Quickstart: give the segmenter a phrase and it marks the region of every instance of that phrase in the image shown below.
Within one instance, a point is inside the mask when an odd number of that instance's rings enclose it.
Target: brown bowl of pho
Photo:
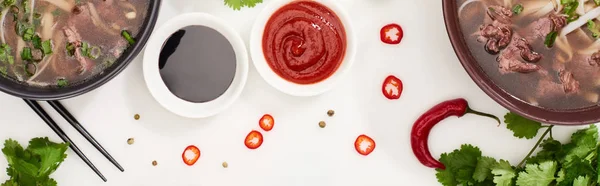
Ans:
[[[22,98],[40,100],[54,100],[68,98],[86,93],[104,84],[121,72],[142,49],[152,31],[156,21],[161,0],[102,0],[4,0],[0,5],[1,16],[0,37],[0,91]]]
[[[498,103],[510,110],[531,119],[550,124],[570,125],[589,124],[600,121],[600,18],[600,5],[591,0],[444,0],[443,4],[445,20],[449,36],[455,51],[464,68],[479,87]]]

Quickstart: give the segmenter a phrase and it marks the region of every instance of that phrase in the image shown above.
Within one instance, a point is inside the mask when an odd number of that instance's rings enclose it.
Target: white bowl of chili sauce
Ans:
[[[349,20],[348,14],[333,0],[278,0],[268,4],[258,17],[252,29],[250,40],[250,51],[253,63],[260,75],[272,86],[282,92],[296,96],[314,96],[324,93],[332,88],[352,66],[356,51],[355,36]]]

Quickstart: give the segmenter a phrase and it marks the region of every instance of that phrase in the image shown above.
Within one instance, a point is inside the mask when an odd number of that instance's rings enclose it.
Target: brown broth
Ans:
[[[585,98],[598,94],[600,89],[597,83],[599,72],[599,67],[588,67],[581,64],[587,64],[586,56],[576,55],[572,60],[565,62],[565,69],[573,72],[575,78],[580,84],[580,88],[579,93],[571,95],[565,93],[555,96],[541,95],[537,95],[539,83],[541,76],[539,72],[526,73],[517,73],[501,74],[499,68],[497,60],[498,55],[492,55],[487,53],[484,48],[485,43],[477,41],[479,27],[484,23],[484,18],[488,16],[482,3],[471,3],[462,11],[462,15],[459,15],[459,22],[465,39],[471,53],[487,76],[498,86],[517,98],[531,104],[546,108],[559,110],[583,108],[592,106],[598,103]],[[560,63],[557,59],[559,55],[564,55],[556,46],[549,48],[544,45],[544,39],[539,39],[529,42],[535,52],[542,54],[542,59],[535,64],[540,65],[543,70],[547,70],[552,82],[561,84],[557,71],[553,69],[553,65]],[[515,15],[512,19],[513,23],[512,27],[514,32],[523,35],[527,26],[541,17]],[[592,43],[584,37],[578,36],[574,32],[566,36],[568,41],[573,48],[573,52],[589,46]],[[494,0],[481,0],[490,5],[501,5]],[[522,0],[517,2],[524,5],[533,0]],[[459,6],[467,0],[459,0],[457,4]],[[582,68],[591,68],[586,71]],[[591,37],[588,32],[586,37]],[[511,9],[514,7],[507,7]],[[529,8],[524,6],[525,9]]]
[[[148,8],[148,0],[130,0],[126,1],[112,0],[99,1],[93,0],[80,0],[76,2],[72,0],[66,0],[67,4],[75,5],[73,10],[68,11],[46,1],[35,0],[34,14],[39,14],[41,18],[27,21],[27,17],[24,13],[22,4],[23,0],[16,0],[16,6],[20,8],[16,21],[10,13],[3,23],[3,29],[6,39],[5,43],[11,47],[10,55],[14,57],[14,65],[0,61],[0,74],[4,74],[1,70],[5,69],[6,76],[20,82],[35,86],[50,87],[60,87],[78,84],[84,81],[102,73],[108,67],[114,64],[129,45],[127,41],[121,34],[121,30],[127,30],[134,39],[137,35],[146,16]],[[26,61],[21,58],[21,52],[23,47],[35,48],[32,41],[23,41],[23,37],[17,34],[16,26],[21,23],[33,26],[35,33],[41,37],[43,41],[51,39],[52,43],[52,54],[45,55],[41,61],[35,62],[30,60]],[[65,28],[75,28],[80,36],[81,45],[74,50],[79,50],[89,65],[82,65],[76,55],[68,54],[67,46],[70,42],[65,33]],[[83,50],[83,42],[88,44],[90,50],[101,51],[97,58],[86,55]],[[35,64],[37,68],[35,74],[28,74],[25,69],[28,62]],[[93,21],[93,8],[100,19],[101,23]],[[135,12],[135,17],[127,18],[126,13]],[[44,32],[47,26],[51,28],[51,32]],[[60,84],[59,80],[68,84]],[[32,0],[28,0],[30,4]],[[51,20],[48,16],[52,16]]]

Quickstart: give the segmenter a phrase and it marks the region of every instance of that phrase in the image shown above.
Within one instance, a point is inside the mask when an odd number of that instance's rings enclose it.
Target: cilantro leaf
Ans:
[[[573,186],[587,186],[590,180],[587,176],[580,176],[573,182]]]
[[[538,164],[527,164],[526,167],[525,172],[520,172],[515,185],[522,186],[543,186],[548,185],[555,180],[554,176],[556,172],[557,167],[557,163],[553,161],[548,161]]]
[[[436,169],[437,173],[436,172],[436,177],[439,183],[440,183],[445,186],[454,186],[458,185],[458,182],[456,181],[453,173],[447,169],[445,170],[440,169]]]
[[[507,113],[504,117],[504,121],[507,125],[507,128],[513,131],[515,137],[521,138],[525,138],[529,139],[534,138],[537,134],[539,129],[542,128],[541,123],[534,121],[528,119],[516,114],[512,113]]]
[[[593,176],[596,174],[594,169],[589,161],[578,158],[580,157],[575,157],[573,160],[566,164],[565,164],[561,170],[563,175],[558,175],[562,177],[559,183],[557,179],[557,183],[558,182],[557,186],[570,186],[574,184],[575,179],[576,179],[580,176],[587,176],[585,175]]]
[[[491,168],[495,166],[497,163],[495,159],[490,157],[485,156],[480,158],[479,157],[477,164],[475,168],[475,171],[473,175],[473,179],[478,182],[482,182],[486,180],[489,177],[491,177]]]
[[[6,140],[2,151],[8,161],[9,166],[6,170],[10,179],[0,186],[56,186],[57,182],[49,177],[58,167],[63,162],[66,157],[65,153],[68,147],[68,144],[62,142],[61,144],[52,142],[47,138],[35,138],[30,141],[28,146],[25,150],[17,141],[10,139]]]
[[[445,153],[441,155],[440,161],[447,167],[444,171],[448,172],[439,174],[444,175],[448,178],[450,173],[455,181],[461,184],[466,185],[470,185],[475,183],[473,176],[478,160],[481,156],[481,151],[476,147],[471,146],[473,145],[463,144],[460,149],[455,150],[449,154]],[[448,183],[452,183],[453,182],[445,181]],[[442,171],[439,169],[438,173]]]
[[[556,179],[557,183],[560,183],[565,180],[565,174],[563,169],[561,169],[557,174],[558,177]]]
[[[574,157],[585,158],[591,151],[596,149],[598,138],[598,131],[596,125],[590,125],[590,127],[586,129],[582,129],[572,134],[571,138],[571,142],[563,147],[567,153],[565,159],[567,162],[572,160]]]
[[[566,152],[563,149],[563,145],[558,141],[551,138],[547,138],[549,139],[544,140],[540,146],[541,146],[542,150],[541,150],[534,156],[527,159],[527,164],[534,164],[539,163],[550,160],[556,160],[561,159],[565,156]]]
[[[504,160],[500,160],[500,162],[495,166],[491,169],[491,173],[494,175],[493,182],[495,183],[499,186],[511,186],[513,182],[513,180],[516,176],[516,172],[513,169],[508,161]]]
[[[23,153],[24,150],[22,146],[16,141],[11,139],[7,140],[6,140],[4,144],[4,148],[2,150],[7,159],[9,164],[13,164],[17,159],[18,158],[16,157],[23,156],[24,152]]]
[[[256,6],[257,4],[262,3],[262,0],[225,0],[225,5],[227,5],[233,9],[235,10],[239,10],[243,7],[249,7],[251,8]]]
[[[67,155],[65,153],[68,147],[68,144],[59,144],[52,142],[47,138],[35,138],[30,141],[27,149],[34,153],[34,154],[40,158],[41,162],[39,169],[39,176],[48,176],[55,171],[62,162],[63,162]]]

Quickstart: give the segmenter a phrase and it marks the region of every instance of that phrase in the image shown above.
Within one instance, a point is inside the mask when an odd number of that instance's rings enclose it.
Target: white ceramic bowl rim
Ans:
[[[143,71],[146,84],[152,96],[164,107],[168,110],[183,117],[196,118],[200,118],[212,116],[228,108],[240,95],[245,85],[247,79],[249,66],[247,50],[242,39],[234,29],[226,25],[225,21],[205,13],[187,13],[175,17],[168,21],[154,32],[147,44],[144,55]],[[218,98],[208,102],[200,103],[189,102],[176,96],[169,90],[160,76],[158,64],[159,55],[165,41],[174,33],[183,27],[199,25],[211,28],[222,34],[231,44],[234,50],[236,57],[236,70],[234,79],[228,89]]]
[[[253,63],[259,73],[263,78],[269,84],[280,91],[295,96],[314,96],[324,93],[334,87],[335,84],[348,72],[352,65],[356,51],[355,36],[347,14],[335,0],[313,0],[316,2],[323,4],[336,13],[344,26],[346,32],[347,46],[345,55],[341,64],[334,74],[333,74],[328,78],[318,83],[305,85],[293,83],[282,78],[273,71],[267,63],[262,48],[262,40],[265,26],[273,13],[283,6],[289,4],[292,0],[277,0],[268,4],[259,15],[252,29],[249,46]]]

